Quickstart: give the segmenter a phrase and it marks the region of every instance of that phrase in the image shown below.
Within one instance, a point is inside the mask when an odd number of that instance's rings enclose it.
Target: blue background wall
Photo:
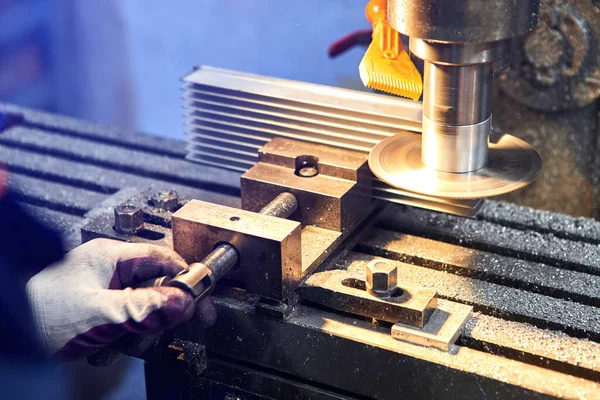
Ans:
[[[29,51],[18,63],[7,66],[7,58],[0,59],[0,100],[38,107],[107,124],[175,137],[183,137],[179,79],[195,65],[202,64],[310,82],[356,88],[360,87],[357,70],[364,49],[355,49],[336,60],[327,59],[327,49],[330,43],[353,30],[369,26],[363,14],[366,1],[350,0],[125,0],[0,0],[0,41],[8,32],[17,31],[9,41],[24,52]],[[23,80],[24,86],[8,95],[2,91],[3,75]],[[33,66],[40,74],[34,79],[29,75],[19,77],[19,71],[25,72]],[[14,40],[19,35],[34,43],[34,51],[27,47],[27,40]],[[36,49],[40,52],[39,59],[31,61],[35,56]]]

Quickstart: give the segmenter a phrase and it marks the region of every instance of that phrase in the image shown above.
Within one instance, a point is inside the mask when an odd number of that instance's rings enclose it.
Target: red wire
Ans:
[[[342,54],[353,47],[357,45],[361,45],[366,46],[370,44],[372,37],[372,29],[361,29],[353,32],[337,40],[330,45],[328,50],[328,54],[330,58],[334,58]]]

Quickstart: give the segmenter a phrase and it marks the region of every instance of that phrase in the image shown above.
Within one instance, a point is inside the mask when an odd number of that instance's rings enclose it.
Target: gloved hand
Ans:
[[[211,325],[216,317],[214,305],[210,299],[196,304],[190,295],[177,288],[169,287],[131,288],[145,281],[165,275],[172,277],[188,266],[184,260],[172,250],[153,245],[127,243],[105,239],[97,239],[86,243],[68,253],[62,261],[49,266],[32,278],[27,284],[27,291],[33,312],[38,333],[48,353],[61,360],[73,360],[91,355],[128,333],[148,334],[161,332],[191,318],[195,311],[205,325]]]

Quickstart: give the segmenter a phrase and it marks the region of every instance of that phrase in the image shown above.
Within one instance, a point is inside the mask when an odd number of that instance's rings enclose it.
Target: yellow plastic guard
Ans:
[[[373,26],[373,39],[359,66],[359,72],[361,80],[366,87],[417,100],[422,96],[423,85],[421,76],[403,46],[397,31],[391,27],[387,21],[387,0],[370,0],[366,8],[366,16]]]

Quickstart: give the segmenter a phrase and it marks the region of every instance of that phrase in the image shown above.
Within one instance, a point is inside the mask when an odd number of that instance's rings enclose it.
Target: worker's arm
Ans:
[[[172,250],[153,245],[125,243],[106,239],[97,239],[84,244],[68,253],[62,261],[51,265],[33,277],[27,284],[27,290],[39,335],[47,352],[60,360],[70,360],[89,356],[128,333],[148,334],[160,332],[189,319],[195,314],[207,325],[212,324],[216,316],[214,306],[209,299],[196,304],[190,295],[174,287],[133,288],[150,279],[166,275],[172,277],[188,266],[185,261]]]

